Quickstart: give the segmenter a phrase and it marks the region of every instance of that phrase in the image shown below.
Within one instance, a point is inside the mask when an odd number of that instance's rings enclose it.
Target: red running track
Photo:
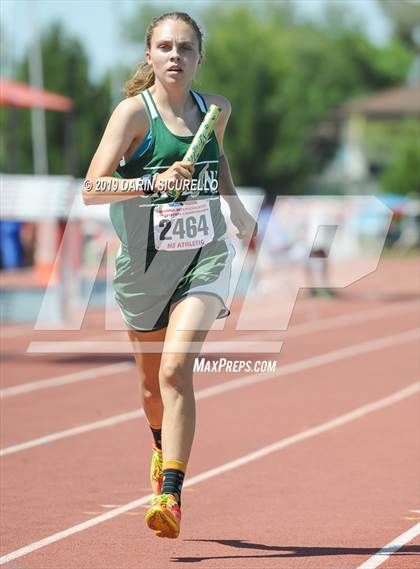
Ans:
[[[131,361],[125,356],[30,355],[25,352],[31,340],[50,339],[47,332],[33,332],[13,326],[13,333],[3,339],[4,359],[2,389],[91,370],[92,378],[59,385],[12,395],[5,390],[2,405],[1,497],[2,501],[2,563],[16,569],[143,569],[163,569],[194,564],[206,568],[319,569],[357,569],[381,549],[420,521],[419,468],[418,344],[414,330],[418,329],[417,278],[416,259],[382,261],[377,272],[341,292],[340,298],[331,301],[299,297],[289,330],[277,335],[284,343],[281,353],[249,356],[228,354],[228,359],[277,360],[277,374],[263,379],[263,374],[197,373],[198,425],[184,494],[182,532],[178,541],[159,540],[145,527],[143,519],[149,490],[147,476],[151,440],[143,417],[125,416],[139,409],[135,369],[129,365],[106,376],[97,368]],[[393,554],[380,559],[383,569],[418,569],[419,542],[414,537]],[[87,338],[105,334],[98,314],[90,313],[87,327],[80,332],[60,333],[63,338]],[[237,337],[231,326],[222,334],[211,334],[215,339]],[[255,302],[257,309],[273,300],[268,296]],[[259,341],[278,334],[258,332]],[[117,416],[122,417],[116,425],[106,423]],[[101,428],[91,429],[99,421],[106,422]],[[220,386],[215,392],[205,391],[210,386]],[[78,434],[71,431],[77,426],[85,431]],[[129,504],[123,513],[116,508]],[[247,382],[237,378],[252,375]]]

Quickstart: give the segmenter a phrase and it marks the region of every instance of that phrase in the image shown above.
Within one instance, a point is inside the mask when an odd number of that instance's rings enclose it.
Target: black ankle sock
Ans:
[[[181,497],[182,487],[184,479],[185,473],[180,470],[169,468],[163,470],[163,484],[162,493],[174,495],[177,500],[179,505],[181,505]]]
[[[156,428],[150,427],[153,435],[155,446],[160,450],[162,450],[161,441],[161,428]]]

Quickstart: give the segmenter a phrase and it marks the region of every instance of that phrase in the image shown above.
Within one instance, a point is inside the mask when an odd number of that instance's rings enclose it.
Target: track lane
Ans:
[[[391,521],[399,507],[405,507],[416,495],[416,474],[404,478],[402,502],[384,500],[384,494],[395,488],[394,473],[389,468],[381,471],[386,474],[378,479],[378,472],[372,467],[382,455],[401,475],[400,466],[405,467],[403,456],[412,464],[416,459],[416,445],[406,436],[405,443],[398,448],[398,455],[390,456],[388,445],[394,438],[384,439],[382,423],[392,424],[401,421],[401,414],[415,422],[418,402],[411,397],[397,400],[392,396],[364,406],[339,418],[332,430],[322,431],[308,441],[297,436],[297,444],[279,445],[274,453],[265,455],[264,460],[248,461],[235,471],[217,472],[216,477],[200,482],[191,478],[197,485],[197,494],[185,494],[184,504],[188,502],[188,516],[184,516],[182,540],[158,542],[143,526],[144,537],[139,526],[144,510],[137,508],[81,534],[77,538],[77,562],[88,568],[99,562],[101,567],[161,568],[172,566],[171,560],[179,563],[204,562],[210,567],[256,567],[325,569],[327,560],[335,563],[344,556],[347,564],[352,557],[371,555],[374,549],[369,544],[376,534],[372,516],[378,521],[378,509],[375,504],[389,511]],[[75,539],[69,535],[63,541],[30,553],[31,568],[48,568],[58,561],[63,569],[74,569]],[[365,460],[355,463],[345,449],[348,443],[360,437],[362,433],[365,441],[362,453]],[[278,483],[273,490],[261,491],[262,472]],[[358,499],[361,487],[369,493],[363,505]],[[271,516],[267,526],[267,511],[272,512],[278,503],[278,517]],[[223,555],[216,554],[210,545],[223,545]],[[255,503],[251,510],[239,506],[250,499]],[[365,522],[366,516],[370,519],[361,536],[360,516]],[[223,538],[220,537],[219,513],[223,512]],[[301,500],[305,494],[310,498],[305,501],[303,522]],[[233,555],[226,555],[226,546],[237,548]],[[321,565],[315,564],[313,559],[322,558]],[[194,541],[192,550],[188,547],[190,538]],[[250,555],[242,553],[244,544]],[[410,427],[407,435],[417,433]],[[357,548],[351,543],[357,537]],[[353,524],[349,522],[349,515],[353,515]],[[174,557],[179,550],[183,557]]]
[[[348,287],[338,290],[339,297],[335,300],[315,299],[307,299],[305,289],[300,290],[292,315],[290,325],[299,325],[339,314],[351,314],[355,311],[400,303],[418,302],[418,270],[415,259],[381,259],[377,270]],[[31,340],[62,340],[70,339],[79,340],[104,335],[104,315],[102,311],[89,307],[81,330],[69,331],[40,331],[29,329],[27,325],[22,325],[22,336],[7,338],[7,329],[21,328],[21,326],[7,325],[1,338],[5,361],[8,362],[7,373],[1,376],[2,387],[8,387],[28,378],[35,380],[54,376],[58,374],[86,369],[96,362],[103,364],[104,354],[98,357],[94,354],[84,356],[78,363],[72,354],[56,355],[41,355],[33,356],[25,353]],[[253,299],[252,304],[256,320],[261,316],[261,306],[275,305],[276,296],[275,292],[264,296],[264,304],[259,297]],[[227,320],[226,332],[233,332],[238,337],[243,332],[234,330],[236,316],[241,305],[241,299],[234,298],[233,315]],[[118,361],[127,361],[127,356],[120,355]],[[125,337],[125,332],[119,332],[116,337]],[[116,355],[109,359],[115,361]],[[110,338],[115,337],[111,331]]]
[[[200,403],[197,435],[198,451],[194,451],[188,475],[213,467],[215,455],[221,462],[230,460],[272,440],[298,432],[354,406],[387,394],[394,388],[402,387],[402,376],[395,374],[390,364],[395,355],[391,348],[372,364],[369,354],[356,357],[350,370],[347,362],[337,362],[313,370],[246,388],[241,394],[239,406],[238,393],[230,392],[215,400],[208,399]],[[83,511],[94,511],[98,504],[129,502],[139,487],[148,488],[147,474],[150,443],[150,436],[146,429],[134,421],[114,428],[91,433],[53,445],[4,458],[2,464],[3,480],[8,490],[3,506],[5,517],[25,528],[24,536],[33,540],[32,531],[39,537],[39,528],[52,532],[56,530],[57,520],[66,526],[79,522],[81,509],[76,509],[71,490],[77,488],[77,504],[85,504]],[[417,372],[412,362],[412,346],[404,346],[401,372],[411,374],[404,377],[411,377]],[[35,512],[42,517],[27,527],[29,512]],[[4,539],[14,539],[14,531],[6,525],[3,532]],[[366,366],[370,366],[369,383],[361,372]],[[223,445],[227,432],[235,444]],[[257,430],[249,417],[260,417]],[[213,421],[216,402],[218,422]],[[26,506],[24,512],[20,506],[22,499]],[[303,396],[311,397],[311,406]],[[121,495],[121,487],[130,493]],[[232,420],[232,409],[235,409],[235,420]]]
[[[147,468],[147,457],[139,456],[135,453],[145,454],[143,450],[149,448],[150,438],[145,428],[134,425],[131,429],[126,426],[104,431],[100,436],[92,438],[90,434],[74,444],[67,440],[64,448],[59,452],[49,452],[47,457],[35,450],[22,454],[18,462],[18,466],[14,473],[8,471],[15,485],[11,490],[13,496],[11,501],[18,514],[7,525],[8,538],[11,543],[18,541],[23,545],[28,542],[28,536],[37,529],[43,530],[51,527],[53,531],[69,518],[80,520],[80,510],[73,511],[74,505],[82,507],[88,505],[93,510],[98,504],[98,498],[111,495],[128,500],[139,495],[139,480],[145,480],[143,492],[147,492],[147,476],[142,469]],[[136,515],[126,515],[69,539],[64,542],[52,545],[21,560],[13,562],[15,567],[30,568],[55,566],[61,569],[87,567],[106,569],[108,564],[111,569],[122,566],[128,569],[132,566],[138,568],[143,566],[152,569],[151,560],[160,561],[156,568],[174,567],[174,561],[178,564],[191,565],[191,558],[217,554],[223,558],[216,561],[218,569],[225,567],[230,569],[237,566],[228,558],[223,560],[227,547],[226,543],[219,551],[204,551],[200,542],[159,543],[159,555],[156,557],[157,545],[155,538],[144,534],[144,526],[139,516],[143,516],[143,510]],[[257,412],[251,405],[241,421],[234,427],[232,421],[232,409],[238,410],[237,397],[234,403],[224,397],[215,407],[216,399],[200,403],[199,412],[200,421],[199,428],[205,431],[197,437],[189,472],[189,477],[195,472],[202,471],[202,466],[206,459],[219,455],[226,444],[226,433],[233,438],[228,452],[234,451],[240,444],[237,437],[243,437],[242,423],[246,427],[252,422],[253,429],[252,433],[256,431],[254,418]],[[387,262],[388,283],[384,286],[384,264],[377,272],[351,287],[351,298],[346,299],[352,302],[349,313],[356,308],[373,306],[380,307],[384,302],[395,301],[404,303],[413,301],[413,287],[408,284],[414,282],[412,269],[409,276],[405,270],[398,270],[401,264]],[[364,390],[371,384],[373,395],[379,384],[383,390],[403,381],[402,371],[411,372],[415,354],[411,351],[406,352],[397,347],[389,352],[395,356],[388,359],[380,354],[366,359],[361,367],[351,367],[358,381],[364,377],[365,381],[359,394],[362,399],[369,392]],[[323,391],[327,394],[326,409],[332,413],[337,410],[331,407],[340,403],[330,394],[338,392],[336,388],[322,389],[323,384],[321,379],[312,382],[312,386],[299,387],[300,380],[296,382],[289,382],[282,378],[282,392],[279,398],[287,413],[283,423],[277,407],[276,416],[271,409],[267,416],[257,415],[267,419],[267,424],[264,420],[258,427],[258,432],[262,429],[265,440],[263,444],[267,443],[266,435],[274,436],[272,424],[287,432],[287,428],[295,426],[286,422],[290,410],[294,410],[292,403],[297,396],[294,391],[288,396],[285,386],[294,384],[299,388],[300,398],[305,397],[311,400],[314,406],[318,406],[319,402],[314,393],[321,396]],[[413,421],[418,432],[418,409],[411,410],[404,406],[404,411],[398,421],[389,422],[385,411],[382,426],[379,430],[382,437],[391,429],[393,434],[405,437],[405,432],[402,427]],[[224,538],[233,528],[231,516],[223,509],[228,500],[221,499],[222,510],[218,507],[215,511],[209,510],[208,520],[214,521],[215,539]],[[301,317],[303,322],[314,318],[337,314],[343,310],[343,304],[333,303],[320,302],[312,309],[294,314],[294,318]],[[401,458],[401,444],[397,442],[393,448],[392,459],[400,468],[399,473],[401,480],[413,471],[413,456],[414,465],[418,465],[418,458],[411,446],[407,459]],[[382,537],[382,527],[379,531],[372,517],[370,529],[374,546],[364,558],[374,554],[393,538],[401,533],[400,525]],[[297,517],[293,541],[285,545],[294,544],[300,555],[308,551],[305,542],[305,536],[299,533],[299,517]],[[286,472],[285,481],[293,484],[298,474],[303,470],[311,472],[312,463],[307,467],[303,457],[299,457],[295,460],[299,470]],[[198,503],[192,499],[200,489],[196,488],[186,488],[185,499],[188,504],[188,517],[184,515],[183,534],[189,527],[188,518],[193,512],[189,505]],[[252,510],[260,506],[261,495],[272,491],[264,485],[263,492],[259,486],[258,492],[248,491],[246,498]],[[314,536],[315,541],[310,543],[310,547],[315,553],[309,552],[308,560],[324,560],[324,554],[316,554],[319,550],[316,540],[320,541],[329,535],[330,529],[326,532]],[[352,464],[357,461],[359,449],[351,446],[349,439],[341,439],[338,447],[346,452]],[[371,463],[364,461],[373,480],[380,484],[383,474],[377,460]],[[248,527],[253,544],[257,541],[254,537],[268,524],[265,514],[259,526]],[[303,495],[296,495],[295,508],[301,512],[300,504],[311,504],[312,497],[309,493],[307,498]],[[367,444],[371,430],[370,425],[365,432],[356,432],[353,442],[362,441]],[[391,569],[411,569],[410,565],[397,565],[396,556],[388,560],[385,566]],[[338,534],[343,537],[347,523],[347,518],[336,517]],[[345,539],[349,541],[349,548],[357,547],[360,542],[356,533],[345,535]],[[211,504],[218,501],[214,493],[207,492],[209,481],[205,483],[206,493],[200,493],[199,505],[204,497],[208,495]],[[214,418],[215,408],[218,413],[223,410],[223,419],[218,430],[214,429]],[[366,520],[356,512],[350,528],[360,529],[360,524]],[[337,503],[340,504],[340,496],[346,498],[347,487],[338,486],[337,491]],[[71,495],[75,487],[81,490],[81,501],[76,493],[76,499],[67,499],[61,494]],[[339,567],[336,561],[337,551],[333,555],[333,566],[320,565],[319,569],[335,569]],[[415,522],[404,519],[414,513],[404,512],[401,523],[409,524],[402,529],[410,527]],[[326,462],[324,467],[333,473],[338,468],[334,462]],[[189,561],[178,562],[176,557],[170,557],[175,550],[179,556],[190,557]],[[207,442],[209,428],[215,436],[217,445]],[[344,390],[342,404],[351,402],[352,397]],[[326,513],[325,504],[319,500],[319,510],[325,519]],[[301,407],[295,402],[297,414],[305,412],[304,400]],[[34,501],[33,494],[46,497],[43,503]],[[282,357],[295,354],[287,349],[289,340],[282,353]],[[190,525],[191,537],[197,537],[197,528]],[[407,483],[400,483],[401,496],[406,492]],[[214,560],[203,560],[200,564],[207,568]],[[250,482],[252,470],[247,470],[246,485]],[[114,476],[115,463],[120,470],[121,476]],[[367,278],[376,285],[370,288],[365,286]],[[46,564],[38,564],[38,556],[42,554]],[[382,360],[385,367],[390,367],[385,373],[377,359]],[[381,446],[374,441],[373,449],[376,453]],[[243,475],[233,477],[234,481],[240,483]],[[363,495],[364,500],[370,498],[369,489]],[[406,563],[411,562],[414,557],[401,558]],[[343,564],[349,559],[346,551],[343,555]],[[231,496],[232,484],[228,485],[228,497]],[[342,381],[343,386],[350,380],[343,376]],[[293,511],[291,507],[289,515],[286,519],[288,524]],[[63,358],[61,362],[56,362],[57,369],[61,369]],[[300,349],[305,349],[306,341],[300,343]],[[244,403],[241,396],[241,403],[247,408],[248,397]],[[389,501],[389,496],[381,496],[384,502]],[[318,569],[317,565],[309,564],[310,569]],[[266,550],[257,548],[257,555],[262,551],[267,554]],[[402,439],[409,445],[409,436]],[[336,364],[333,364],[330,371],[335,372]],[[311,417],[305,416],[304,426]],[[133,466],[139,468],[133,476]],[[223,511],[223,519],[220,523],[220,511]],[[109,498],[104,504],[114,503]],[[328,306],[328,311],[322,312],[324,306]],[[259,392],[254,397],[258,403]],[[351,487],[352,477],[347,478]],[[20,513],[26,514],[19,521]],[[226,488],[226,480],[220,483]],[[262,466],[258,466],[256,471],[260,472]],[[110,465],[111,457],[116,461]],[[282,455],[281,466],[285,464]],[[371,377],[376,378],[372,384]],[[417,472],[415,481],[419,480]],[[402,265],[407,268],[407,262]],[[205,542],[204,547],[210,547]],[[243,553],[243,547],[238,553]],[[63,559],[65,564],[60,566]],[[315,379],[311,371],[310,376]],[[389,447],[385,447],[389,454]],[[197,520],[196,516],[190,519]],[[257,556],[256,561],[261,563]],[[353,569],[356,565],[347,568]],[[105,456],[103,461],[101,453]],[[228,549],[233,549],[231,544]],[[291,451],[287,449],[281,452]],[[278,565],[272,565],[277,569]]]
[[[139,406],[139,394],[136,368],[129,366],[130,372],[113,374],[105,379],[99,377],[95,380],[66,385],[59,388],[24,394],[1,402],[1,406],[4,426],[1,437],[1,449],[55,432],[96,421],[122,413],[134,411]],[[261,357],[238,355],[237,359],[268,359],[277,361],[279,370],[295,361],[299,361],[354,344],[362,344],[376,337],[381,338],[388,333],[397,335],[417,323],[416,314],[405,313],[403,318],[395,314],[387,315],[379,320],[369,321],[362,326],[358,323],[338,329],[342,332],[338,335],[336,330],[328,330],[290,339],[281,354]],[[196,373],[195,378],[196,389],[202,389],[224,380],[228,381],[243,374],[225,373],[220,374],[212,373]]]

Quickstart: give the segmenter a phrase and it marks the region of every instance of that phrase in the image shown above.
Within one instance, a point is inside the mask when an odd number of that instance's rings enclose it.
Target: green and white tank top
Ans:
[[[213,131],[196,164],[193,178],[196,182],[175,201],[164,193],[160,195],[144,196],[110,204],[110,215],[112,223],[123,247],[134,254],[136,249],[176,251],[200,248],[215,240],[222,239],[226,231],[226,224],[221,211],[218,187],[220,158],[219,148],[216,137]],[[176,161],[182,160],[194,136],[180,136],[171,132],[161,118],[150,92],[147,90],[137,95],[142,97],[147,109],[151,126],[148,134],[142,144],[127,163],[122,160],[114,175],[124,178],[137,178],[147,174],[153,174],[165,171]],[[203,97],[192,90],[191,94],[203,118],[207,110]]]

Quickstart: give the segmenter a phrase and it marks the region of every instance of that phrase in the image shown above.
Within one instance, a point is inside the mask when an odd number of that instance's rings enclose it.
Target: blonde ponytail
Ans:
[[[138,95],[141,91],[146,90],[154,84],[155,78],[154,72],[152,66],[145,62],[140,64],[140,65],[134,74],[124,85],[122,89],[126,96],[130,97]]]

